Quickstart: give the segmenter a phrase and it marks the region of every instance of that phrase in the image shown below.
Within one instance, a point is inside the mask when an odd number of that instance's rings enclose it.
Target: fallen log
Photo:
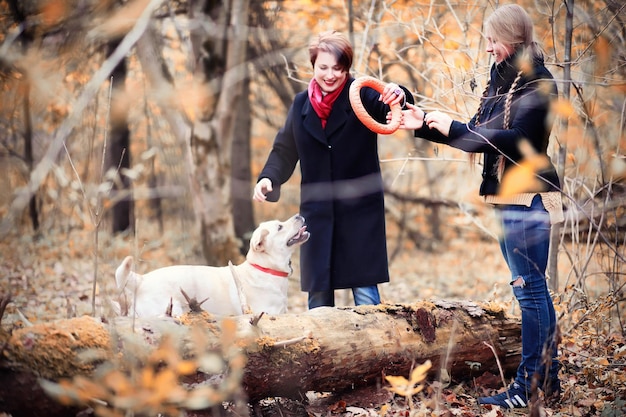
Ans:
[[[468,380],[487,371],[498,374],[498,360],[505,374],[513,373],[519,363],[521,348],[520,320],[507,316],[499,306],[455,301],[424,301],[419,303],[335,308],[318,308],[305,313],[270,316],[242,316],[223,319],[204,314],[189,314],[180,319],[136,320],[122,316],[107,323],[88,317],[83,317],[35,325],[8,333],[0,331],[0,410],[15,417],[45,415],[51,417],[57,402],[44,394],[39,380],[62,382],[45,390],[66,405],[81,403],[106,407],[121,407],[116,401],[122,394],[119,385],[136,387],[142,384],[166,391],[160,394],[173,407],[199,409],[210,405],[198,395],[185,397],[178,386],[164,389],[163,369],[183,369],[167,381],[180,377],[187,387],[218,380],[238,385],[250,402],[269,397],[302,398],[307,391],[340,392],[367,385],[384,384],[384,375],[407,376],[413,367],[428,360],[432,362],[431,377],[449,381]],[[210,365],[216,354],[233,359],[224,367]],[[128,356],[135,364],[120,366],[119,359]],[[125,371],[116,381],[111,375],[118,367]],[[210,394],[219,401],[227,399],[214,390]],[[217,375],[222,371],[235,375],[230,379]],[[166,336],[171,341],[165,348],[163,341]],[[38,405],[29,400],[36,395]],[[149,379],[162,378],[156,384]],[[134,379],[133,374],[143,375]]]

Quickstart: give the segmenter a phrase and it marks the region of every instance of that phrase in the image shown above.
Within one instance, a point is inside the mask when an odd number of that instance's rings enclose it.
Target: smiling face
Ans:
[[[487,40],[487,44],[486,51],[491,54],[494,58],[496,63],[500,63],[511,55],[514,51],[514,46],[503,42],[488,35]]]
[[[533,21],[523,8],[515,3],[498,7],[485,21],[485,35],[487,42],[486,51],[494,57],[496,63],[500,63],[512,55],[516,49],[530,47],[534,44],[534,36]]]
[[[320,51],[314,63],[314,77],[324,93],[330,93],[336,90],[343,85],[344,80],[347,78],[348,72],[338,63],[336,58],[330,52]]]

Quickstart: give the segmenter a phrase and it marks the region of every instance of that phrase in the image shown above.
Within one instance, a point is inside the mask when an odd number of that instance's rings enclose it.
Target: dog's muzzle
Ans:
[[[297,215],[296,219],[302,222],[302,224],[297,233],[288,240],[287,246],[291,246],[295,244],[300,244],[305,242],[310,238],[310,234],[307,230],[307,226],[306,226],[304,217]]]

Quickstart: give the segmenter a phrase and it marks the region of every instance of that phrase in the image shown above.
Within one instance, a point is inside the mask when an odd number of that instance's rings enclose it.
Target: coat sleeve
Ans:
[[[362,102],[370,115],[379,123],[386,123],[386,118],[390,109],[389,105],[385,104],[381,101],[379,99],[381,93],[370,87],[365,87],[361,89],[360,94]],[[403,89],[405,94],[406,102],[414,104],[414,98],[411,92],[404,86],[400,85],[399,87]],[[403,109],[407,109],[405,105]]]
[[[551,94],[545,94],[546,89],[535,87],[531,88],[525,88],[521,94],[514,97],[512,107],[512,118],[509,129],[502,129],[501,118],[496,118],[498,126],[493,126],[487,121],[479,126],[475,125],[475,115],[469,123],[453,121],[450,130],[449,136],[446,137],[435,130],[425,126],[421,129],[416,130],[415,135],[434,142],[443,143],[464,151],[499,155],[503,154],[514,160],[518,160],[520,156],[519,145],[520,141],[526,139],[531,142],[538,152],[545,152],[544,145],[546,134],[550,130],[547,125]]]
[[[267,201],[274,202],[278,201],[280,197],[280,187],[290,178],[294,171],[299,158],[295,141],[294,128],[294,118],[298,112],[296,110],[298,100],[294,100],[289,110],[285,123],[278,132],[274,140],[272,148],[264,167],[258,177],[257,181],[263,178],[267,178],[272,181],[273,191],[267,194]]]

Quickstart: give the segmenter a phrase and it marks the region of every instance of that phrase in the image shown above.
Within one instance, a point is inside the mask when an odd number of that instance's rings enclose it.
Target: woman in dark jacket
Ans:
[[[352,289],[356,305],[381,303],[377,284],[389,281],[383,191],[377,144],[377,134],[365,127],[356,116],[349,101],[349,87],[354,80],[349,73],[354,52],[348,40],[338,31],[323,32],[315,37],[309,46],[310,60],[315,72],[307,91],[297,94],[288,113],[285,124],[278,132],[268,159],[259,177],[253,197],[257,201],[278,201],[281,185],[291,177],[299,161],[301,173],[300,215],[304,215],[311,238],[300,250],[301,289],[308,292],[308,307],[334,306],[334,289]],[[384,123],[390,106],[413,99],[409,92],[390,82],[381,93],[366,87],[361,89],[361,100],[372,116],[379,122]]]
[[[521,309],[522,321],[522,357],[515,380],[505,391],[490,397],[479,398],[478,403],[498,405],[505,408],[526,407],[534,377],[546,396],[558,396],[559,390],[555,310],[547,286],[545,274],[548,256],[551,223],[563,221],[559,178],[546,152],[552,124],[549,116],[550,102],[558,94],[551,73],[544,66],[543,55],[533,38],[532,20],[518,4],[498,7],[486,22],[487,52],[493,55],[495,61],[490,73],[490,79],[476,114],[468,124],[453,120],[449,115],[437,111],[426,114],[417,107],[408,104],[409,110],[403,111],[402,127],[415,130],[415,136],[452,146],[475,155],[482,154],[483,171],[480,192],[487,203],[494,205],[501,221],[500,247],[511,273],[510,284]],[[530,177],[520,174],[527,167],[535,171]]]

